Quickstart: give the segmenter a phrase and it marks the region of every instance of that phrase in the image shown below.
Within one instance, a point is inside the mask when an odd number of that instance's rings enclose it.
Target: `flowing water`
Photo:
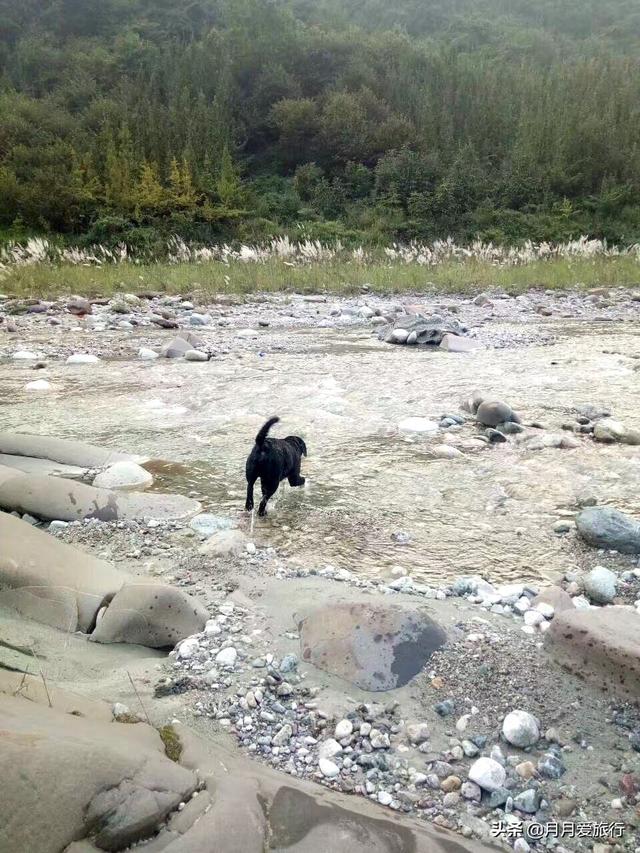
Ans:
[[[483,350],[467,355],[389,346],[372,338],[369,329],[290,329],[283,351],[238,353],[203,364],[170,361],[106,360],[98,365],[72,368],[53,361],[46,374],[57,390],[37,396],[22,390],[34,372],[16,363],[0,364],[0,429],[41,432],[117,447],[173,462],[155,465],[157,488],[197,495],[208,510],[231,515],[248,529],[249,519],[244,513],[244,462],[258,427],[272,413],[283,418],[274,435],[301,434],[310,450],[301,472],[308,478],[304,489],[282,487],[268,518],[256,520],[254,534],[258,543],[274,545],[295,564],[319,568],[329,564],[373,577],[388,578],[393,567],[405,567],[417,581],[438,582],[466,573],[484,573],[497,580],[549,578],[573,564],[570,546],[552,531],[553,522],[574,512],[576,494],[590,488],[604,502],[637,512],[640,453],[634,447],[598,445],[584,437],[579,450],[526,451],[511,439],[507,444],[466,451],[464,459],[440,460],[429,455],[431,445],[471,439],[475,425],[427,436],[400,434],[396,425],[407,416],[437,417],[459,411],[459,404],[476,387],[508,401],[525,421],[538,420],[556,433],[575,405],[590,403],[609,406],[627,426],[640,428],[640,374],[634,370],[640,350],[640,334],[632,324],[557,323],[553,345]],[[410,535],[408,544],[398,544],[393,535],[401,531]]]

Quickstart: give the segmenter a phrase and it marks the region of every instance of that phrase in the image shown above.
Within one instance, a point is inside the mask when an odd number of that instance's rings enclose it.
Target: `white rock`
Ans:
[[[547,619],[552,619],[555,613],[555,610],[553,606],[545,602],[539,602],[534,608],[543,615]]]
[[[177,656],[181,659],[187,659],[192,657],[199,648],[199,643],[197,638],[187,638],[180,643],[177,648]]]
[[[112,713],[115,719],[116,718],[127,715],[130,713],[129,707],[122,703],[114,703],[112,707]]]
[[[217,621],[211,619],[206,622],[204,630],[205,634],[212,636],[216,636],[222,634],[222,629]]]
[[[521,615],[530,609],[531,605],[529,599],[525,596],[521,596],[513,605],[514,610]]]
[[[525,625],[536,626],[543,622],[545,617],[539,610],[529,609],[523,614],[523,618]]]
[[[159,354],[152,349],[143,347],[138,350],[138,357],[142,360],[154,360],[159,358]]]
[[[330,738],[321,742],[318,748],[318,754],[320,758],[326,759],[330,759],[341,752],[342,752],[342,747],[334,738]]]
[[[292,725],[286,724],[272,737],[272,744],[277,746],[281,746],[285,744],[290,740],[293,733]]]
[[[504,584],[498,586],[496,591],[500,596],[501,602],[504,604],[515,605],[516,602],[523,597],[524,587],[522,584]]]
[[[580,610],[584,610],[591,609],[591,605],[588,599],[583,595],[572,597],[572,600],[575,608]]]
[[[241,338],[252,338],[258,336],[258,332],[253,329],[248,328],[239,330],[236,334],[236,337]]]
[[[610,570],[602,566],[595,566],[583,579],[584,592],[590,601],[600,604],[606,604],[614,600],[618,580],[616,574]]]
[[[345,718],[338,722],[335,728],[335,738],[339,741],[345,738],[350,737],[353,731],[353,726],[350,720]]]
[[[29,351],[18,351],[13,353],[12,358],[14,360],[37,360],[40,356],[36,353]]]
[[[228,667],[233,667],[237,659],[237,652],[235,648],[231,647],[227,647],[218,652],[215,659],[218,664]]]
[[[503,722],[502,732],[507,742],[517,747],[524,748],[534,745],[540,739],[540,733],[538,723],[535,717],[526,711],[519,710],[515,710],[507,714]]]
[[[474,762],[469,771],[468,778],[477,784],[484,790],[491,792],[495,791],[503,787],[506,780],[506,772],[503,766],[491,758],[485,757],[481,757]]]
[[[368,722],[363,722],[360,726],[360,732],[361,736],[365,737],[369,735],[372,729],[372,724]]]
[[[408,330],[402,329],[394,329],[391,333],[390,338],[391,342],[398,344],[405,344],[409,336]]]
[[[464,454],[456,448],[445,444],[438,444],[431,448],[431,452],[436,458],[445,459],[452,459],[462,457]]]
[[[414,723],[410,723],[406,725],[406,731],[407,737],[411,744],[415,745],[419,745],[429,739],[430,735],[428,724],[424,722],[418,722]]]
[[[369,319],[374,316],[375,312],[367,306],[364,306],[359,309],[358,314],[365,319]]]
[[[100,359],[98,357],[92,354],[82,353],[77,353],[72,355],[67,358],[66,363],[70,365],[91,364],[99,363]]]
[[[438,431],[439,425],[434,421],[421,417],[409,417],[401,421],[398,426],[399,430],[404,432],[427,433]]]
[[[340,771],[338,766],[334,763],[328,759],[324,758],[320,758],[319,763],[319,767],[322,774],[326,778],[334,778],[338,775]]]
[[[45,392],[51,390],[52,386],[47,380],[41,379],[27,383],[25,387],[25,391],[40,392]]]
[[[388,734],[376,729],[372,729],[369,736],[371,745],[374,749],[384,749],[390,747],[390,740]]]
[[[194,349],[185,352],[184,357],[185,360],[191,362],[205,362],[209,361],[207,353]]]
[[[149,472],[134,462],[128,461],[120,461],[111,465],[105,470],[96,475],[92,484],[97,487],[115,490],[136,490],[145,489],[152,485],[153,477]]]
[[[391,804],[393,800],[393,798],[391,794],[385,791],[380,791],[377,795],[377,799],[379,804],[387,806]]]

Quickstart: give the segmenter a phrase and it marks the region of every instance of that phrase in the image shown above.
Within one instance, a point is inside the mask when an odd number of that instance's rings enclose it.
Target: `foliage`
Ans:
[[[627,243],[640,239],[640,13],[636,0],[403,0],[391,4],[378,0],[155,0],[24,0],[19,4],[0,1],[0,234],[61,233],[71,241],[161,245],[172,232],[197,241],[258,239],[300,227],[310,235],[369,243],[453,236],[464,241],[480,236],[499,241],[567,239],[583,233]]]

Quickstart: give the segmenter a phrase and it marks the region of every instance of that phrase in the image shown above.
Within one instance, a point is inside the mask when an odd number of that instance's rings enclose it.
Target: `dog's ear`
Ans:
[[[288,442],[294,446],[298,451],[305,456],[307,456],[307,450],[304,440],[297,436],[287,436],[284,440]]]

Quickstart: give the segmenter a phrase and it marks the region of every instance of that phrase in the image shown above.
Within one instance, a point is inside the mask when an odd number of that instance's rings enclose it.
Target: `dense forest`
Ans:
[[[61,234],[75,241],[153,247],[174,233],[192,241],[259,240],[282,233],[316,238],[384,242],[452,236],[464,240],[479,236],[501,242],[566,238],[584,233],[624,243],[640,240],[640,4],[635,0],[353,0],[20,0],[0,0],[0,237],[19,239],[31,233]]]

